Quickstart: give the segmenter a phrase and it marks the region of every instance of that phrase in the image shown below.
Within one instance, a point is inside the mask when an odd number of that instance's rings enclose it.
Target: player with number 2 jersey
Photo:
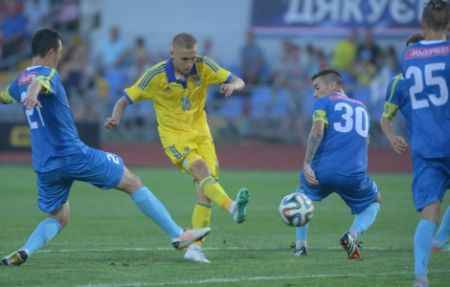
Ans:
[[[44,28],[34,34],[31,42],[32,58],[32,65],[20,73],[16,79],[12,81],[8,88],[0,94],[0,103],[5,104],[21,103],[31,131],[31,138],[33,167],[37,175],[38,195],[38,204],[40,209],[48,215],[36,228],[21,248],[0,260],[0,265],[21,265],[36,251],[40,249],[52,239],[68,224],[70,212],[68,197],[74,181],[83,181],[105,189],[115,188],[128,194],[142,213],[159,225],[171,240],[174,247],[180,249],[189,245],[193,242],[203,238],[209,232],[209,228],[185,231],[173,221],[169,213],[162,204],[147,187],[143,185],[138,176],[134,175],[125,167],[122,159],[117,155],[86,146],[79,138],[65,90],[58,73],[55,69],[61,57],[63,47],[61,35],[55,30]]]

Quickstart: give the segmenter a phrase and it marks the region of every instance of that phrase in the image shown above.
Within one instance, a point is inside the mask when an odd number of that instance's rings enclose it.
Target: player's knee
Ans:
[[[140,177],[132,173],[126,168],[125,169],[125,170],[121,180],[117,186],[116,188],[130,194],[131,193],[139,188],[143,185],[141,180]]]
[[[205,161],[201,160],[196,160],[198,161],[193,162],[190,168],[191,175],[192,174],[195,178],[198,182],[210,175],[210,173],[207,165],[206,165]]]
[[[51,215],[49,216],[53,218],[56,220],[60,223],[61,227],[62,228],[63,228],[69,224],[69,214],[63,213],[59,214]]]
[[[60,219],[58,219],[58,220],[61,225],[61,228],[63,228],[69,224],[69,218],[68,216]]]
[[[49,214],[49,217],[51,217],[58,221],[61,225],[61,228],[64,228],[69,222],[70,210],[68,202],[66,202],[56,211]]]

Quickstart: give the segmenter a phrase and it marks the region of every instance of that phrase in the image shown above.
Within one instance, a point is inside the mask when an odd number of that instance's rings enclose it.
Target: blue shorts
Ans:
[[[425,207],[437,201],[442,201],[446,191],[450,186],[450,158],[427,159],[421,158],[417,156],[413,156],[413,184],[412,189],[414,205],[417,211],[421,211]]]
[[[57,211],[63,204],[67,202],[71,186],[75,180],[89,183],[103,189],[110,189],[116,187],[119,183],[123,175],[124,169],[124,164],[122,158],[114,154],[92,148],[89,148],[86,154],[77,155],[63,160],[67,163],[58,169],[46,172],[37,172],[38,198],[38,206],[43,212],[48,213]]]
[[[358,214],[365,210],[369,205],[377,201],[377,195],[378,191],[376,183],[368,176],[366,174],[354,176],[346,176],[329,172],[315,172],[317,180],[321,183],[318,185],[311,185],[306,181],[303,170],[300,175],[300,183],[297,188],[297,192],[304,193],[313,201],[321,201],[333,192],[338,194],[344,201],[351,210],[352,214]]]

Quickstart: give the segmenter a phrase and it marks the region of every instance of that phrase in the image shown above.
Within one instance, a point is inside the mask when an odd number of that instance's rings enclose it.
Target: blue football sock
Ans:
[[[380,203],[376,202],[368,206],[365,210],[360,213],[356,215],[351,227],[350,231],[354,237],[355,233],[354,235],[352,231],[356,231],[356,237],[357,237],[365,232],[375,221],[377,214],[378,213],[380,208]]]
[[[171,238],[175,238],[179,236],[183,231],[181,227],[176,224],[167,210],[164,206],[153,194],[147,187],[143,186],[132,193],[131,196],[133,200],[137,206],[144,214],[150,218],[162,228],[167,235]]]
[[[448,237],[450,236],[450,207],[448,207],[442,219],[435,237],[434,240],[438,241],[440,243],[444,243],[448,241]]]
[[[431,250],[433,235],[436,229],[436,225],[431,221],[421,219],[417,225],[414,237],[414,253],[415,275],[427,277],[427,268]]]
[[[49,217],[41,222],[30,236],[25,244],[21,249],[26,251],[30,257],[36,250],[41,248],[59,233],[62,228],[62,226],[59,221],[54,218]]]
[[[306,224],[306,225],[298,227],[296,227],[296,248],[299,248],[305,246],[306,248],[307,244],[308,226],[310,224]]]

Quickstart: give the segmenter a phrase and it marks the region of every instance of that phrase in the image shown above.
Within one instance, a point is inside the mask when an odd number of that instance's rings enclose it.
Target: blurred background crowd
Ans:
[[[387,84],[391,77],[399,73],[398,59],[405,36],[394,40],[397,45],[378,42],[371,29],[350,29],[325,46],[311,37],[279,36],[270,38],[272,49],[266,50],[263,37],[256,35],[249,25],[233,35],[239,44],[235,53],[225,55],[216,48],[215,38],[204,34],[199,37],[198,52],[211,58],[245,80],[247,87],[245,91],[226,99],[218,93],[217,87],[211,87],[208,93],[207,111],[213,134],[217,142],[235,142],[250,141],[279,142],[293,144],[304,144],[310,128],[311,109],[314,102],[310,76],[321,68],[332,66],[343,73],[347,95],[364,102],[370,111],[371,119],[371,145],[382,146],[387,144],[379,129],[378,121],[382,112]],[[102,124],[106,116],[111,113],[114,102],[121,96],[121,90],[133,83],[149,66],[168,58],[169,40],[166,47],[153,46],[144,27],[131,37],[122,28],[119,22],[129,20],[106,21],[102,11],[102,3],[113,4],[117,1],[49,0],[1,0],[0,6],[0,86],[3,90],[16,74],[30,63],[30,39],[33,32],[42,27],[53,27],[63,34],[65,41],[65,53],[58,69],[66,88],[76,121]],[[115,141],[157,141],[156,121],[151,101],[130,106],[118,132],[108,133],[102,130],[102,140]],[[0,106],[0,122],[13,122],[22,121],[23,117],[18,107]],[[156,5],[157,1],[148,1],[148,6]],[[181,25],[179,32],[184,32],[186,28]],[[99,37],[98,29],[105,32]]]

